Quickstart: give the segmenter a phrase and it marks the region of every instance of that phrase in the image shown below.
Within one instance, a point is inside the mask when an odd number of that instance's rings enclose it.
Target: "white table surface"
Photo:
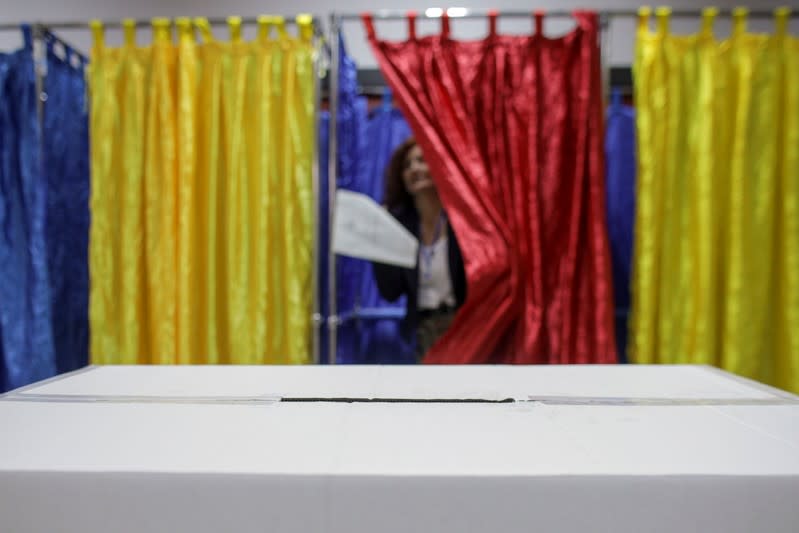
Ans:
[[[13,393],[27,395],[188,397],[193,398],[345,398],[358,398],[455,399],[462,398],[496,400],[554,396],[651,398],[697,400],[702,399],[770,399],[782,393],[708,367],[696,366],[605,365],[599,366],[435,366],[419,365],[391,366],[232,366],[115,366],[91,367],[65,378],[60,378],[32,386]]]

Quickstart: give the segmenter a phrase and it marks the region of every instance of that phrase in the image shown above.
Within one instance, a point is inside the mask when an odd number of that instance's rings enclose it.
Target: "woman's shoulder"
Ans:
[[[404,206],[400,207],[394,208],[389,211],[392,215],[396,219],[407,228],[411,229],[418,225],[418,214],[415,209]]]

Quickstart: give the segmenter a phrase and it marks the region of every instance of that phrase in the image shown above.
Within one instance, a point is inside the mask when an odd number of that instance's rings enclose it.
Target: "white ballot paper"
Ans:
[[[384,208],[379,205],[366,195],[344,190],[338,190],[336,198],[332,246],[335,253],[408,268],[412,268],[416,265],[419,244],[416,238]]]

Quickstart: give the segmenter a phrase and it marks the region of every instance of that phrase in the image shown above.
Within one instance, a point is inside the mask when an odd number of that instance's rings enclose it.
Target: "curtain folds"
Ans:
[[[630,281],[632,262],[635,208],[636,153],[635,142],[635,113],[633,108],[622,103],[621,94],[614,92],[607,114],[605,145],[606,163],[606,189],[609,237],[611,249],[613,272],[614,298],[616,318],[616,338],[619,362],[627,362],[626,353],[630,307]]]
[[[320,363],[325,364],[330,362],[329,347],[329,330],[326,324],[326,319],[330,316],[328,272],[329,258],[329,204],[327,191],[329,186],[330,111],[320,111],[318,121],[318,161],[319,183],[318,207],[319,219],[317,224],[318,232],[318,247],[319,253],[317,259],[318,270],[317,275],[317,287],[319,298],[319,311],[322,321],[318,326],[319,336],[319,357]]]
[[[82,367],[88,361],[88,196],[89,192],[88,131],[84,58],[63,44],[51,33],[43,31],[39,58],[35,56],[31,29],[24,26],[25,47],[13,54],[0,54],[0,392]],[[47,97],[37,103],[37,68],[41,76],[41,89]]]
[[[385,167],[394,149],[411,135],[409,128],[399,112],[394,110],[390,97],[370,115],[366,97],[359,96],[357,78],[357,65],[347,53],[343,36],[339,36],[339,104],[337,116],[337,145],[338,187],[368,195],[377,202],[382,202],[385,186]],[[413,360],[410,348],[400,334],[399,319],[404,312],[404,300],[392,304],[379,297],[370,262],[340,255],[337,260],[337,302],[339,315],[346,318],[338,328],[338,348],[336,356],[339,363],[406,363]]]
[[[349,297],[351,302],[357,302],[357,309],[350,319],[341,326],[338,359],[339,363],[372,364],[407,364],[415,361],[411,345],[403,338],[400,328],[400,321],[405,311],[405,297],[393,303],[385,300],[379,294],[370,262],[340,257],[357,264],[357,269],[352,268],[339,273],[339,286],[352,293]],[[357,178],[348,184],[347,189],[366,194],[379,203],[383,201],[385,186],[385,168],[394,150],[412,135],[401,113],[394,108],[390,98],[386,98],[383,104],[374,110],[368,120],[365,113],[363,126],[364,140],[358,153]]]
[[[337,187],[358,192],[365,192],[360,169],[363,160],[368,157],[367,144],[368,102],[358,94],[357,67],[354,61],[347,53],[343,36],[339,36],[339,67],[338,105],[336,121],[337,141]],[[337,304],[338,315],[345,318],[338,328],[336,361],[340,363],[355,363],[360,361],[361,357],[359,346],[363,323],[351,316],[364,305],[359,291],[361,282],[367,272],[368,261],[345,256],[336,256]]]
[[[733,35],[726,41],[717,41],[712,34],[714,11],[706,12],[701,32],[690,36],[671,35],[667,11],[661,11],[656,33],[648,29],[648,13],[641,17],[635,66],[638,143],[639,150],[631,344],[631,355],[636,362],[691,363],[711,364],[765,382],[799,392],[799,195],[799,40],[786,34],[787,11],[777,15],[777,29],[773,35],[747,34],[745,11],[735,13]]]
[[[416,38],[411,17],[410,38],[404,42],[386,42],[377,39],[370,17],[364,19],[372,47],[398,103],[420,143],[464,253],[468,287],[468,297],[447,334],[430,350],[426,363],[586,363],[615,361],[612,287],[605,210],[602,103],[598,38],[598,19],[595,13],[576,13],[577,28],[565,37],[551,40],[542,34],[542,17],[537,17],[537,35],[526,37],[497,35],[495,17],[491,17],[489,37],[481,41],[460,42],[449,38],[449,18],[442,17],[442,35]]]
[[[48,98],[43,106],[44,128],[42,134],[43,171],[45,175],[47,191],[47,208],[46,223],[48,270],[51,289],[52,324],[57,374],[84,367],[88,362],[89,338],[88,308],[89,288],[88,259],[90,175],[89,162],[88,107],[85,73],[85,59],[60,42],[51,34],[46,34],[47,68],[43,86]]]
[[[101,26],[96,28],[90,79],[93,173],[91,247],[91,356],[94,363],[305,363],[310,361],[312,242],[312,170],[315,135],[314,75],[311,19],[301,18],[298,38],[288,36],[281,21],[264,21],[256,41],[242,42],[238,24],[232,20],[230,42],[215,41],[207,21],[179,19],[177,45],[169,21],[154,20],[152,45],[136,47],[132,30],[126,32],[126,43],[117,49],[104,46]],[[200,42],[194,37],[195,25],[203,35]]]
[[[359,341],[360,363],[399,364],[416,363],[412,345],[402,336],[399,319],[405,314],[405,295],[395,302],[388,302],[381,297],[377,288],[371,262],[367,263],[360,283],[360,296],[362,308],[378,315],[386,314],[384,318],[373,317],[364,322]],[[364,188],[363,192],[379,203],[383,202],[385,190],[385,171],[391,156],[398,146],[412,135],[409,126],[400,112],[394,106],[390,94],[385,96],[383,104],[374,110],[367,125],[367,147],[360,168]]]
[[[24,27],[24,48],[10,54],[0,54],[0,336],[1,346],[0,375],[3,379],[0,390],[12,389],[53,376],[57,370],[52,325],[52,295],[48,265],[47,226],[47,182],[43,167],[31,29]]]

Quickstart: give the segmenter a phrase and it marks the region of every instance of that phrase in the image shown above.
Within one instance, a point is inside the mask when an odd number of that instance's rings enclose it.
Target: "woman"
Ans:
[[[385,300],[394,301],[404,294],[407,298],[406,316],[403,322],[403,333],[409,337],[415,336],[416,346],[415,350],[417,362],[421,361],[426,352],[449,327],[457,309],[464,302],[466,294],[466,280],[462,256],[454,233],[448,223],[437,192],[420,148],[413,139],[409,139],[394,152],[387,168],[385,204],[394,217],[420,240],[419,256],[416,268],[410,269],[378,263],[374,263],[374,273],[379,291]]]

